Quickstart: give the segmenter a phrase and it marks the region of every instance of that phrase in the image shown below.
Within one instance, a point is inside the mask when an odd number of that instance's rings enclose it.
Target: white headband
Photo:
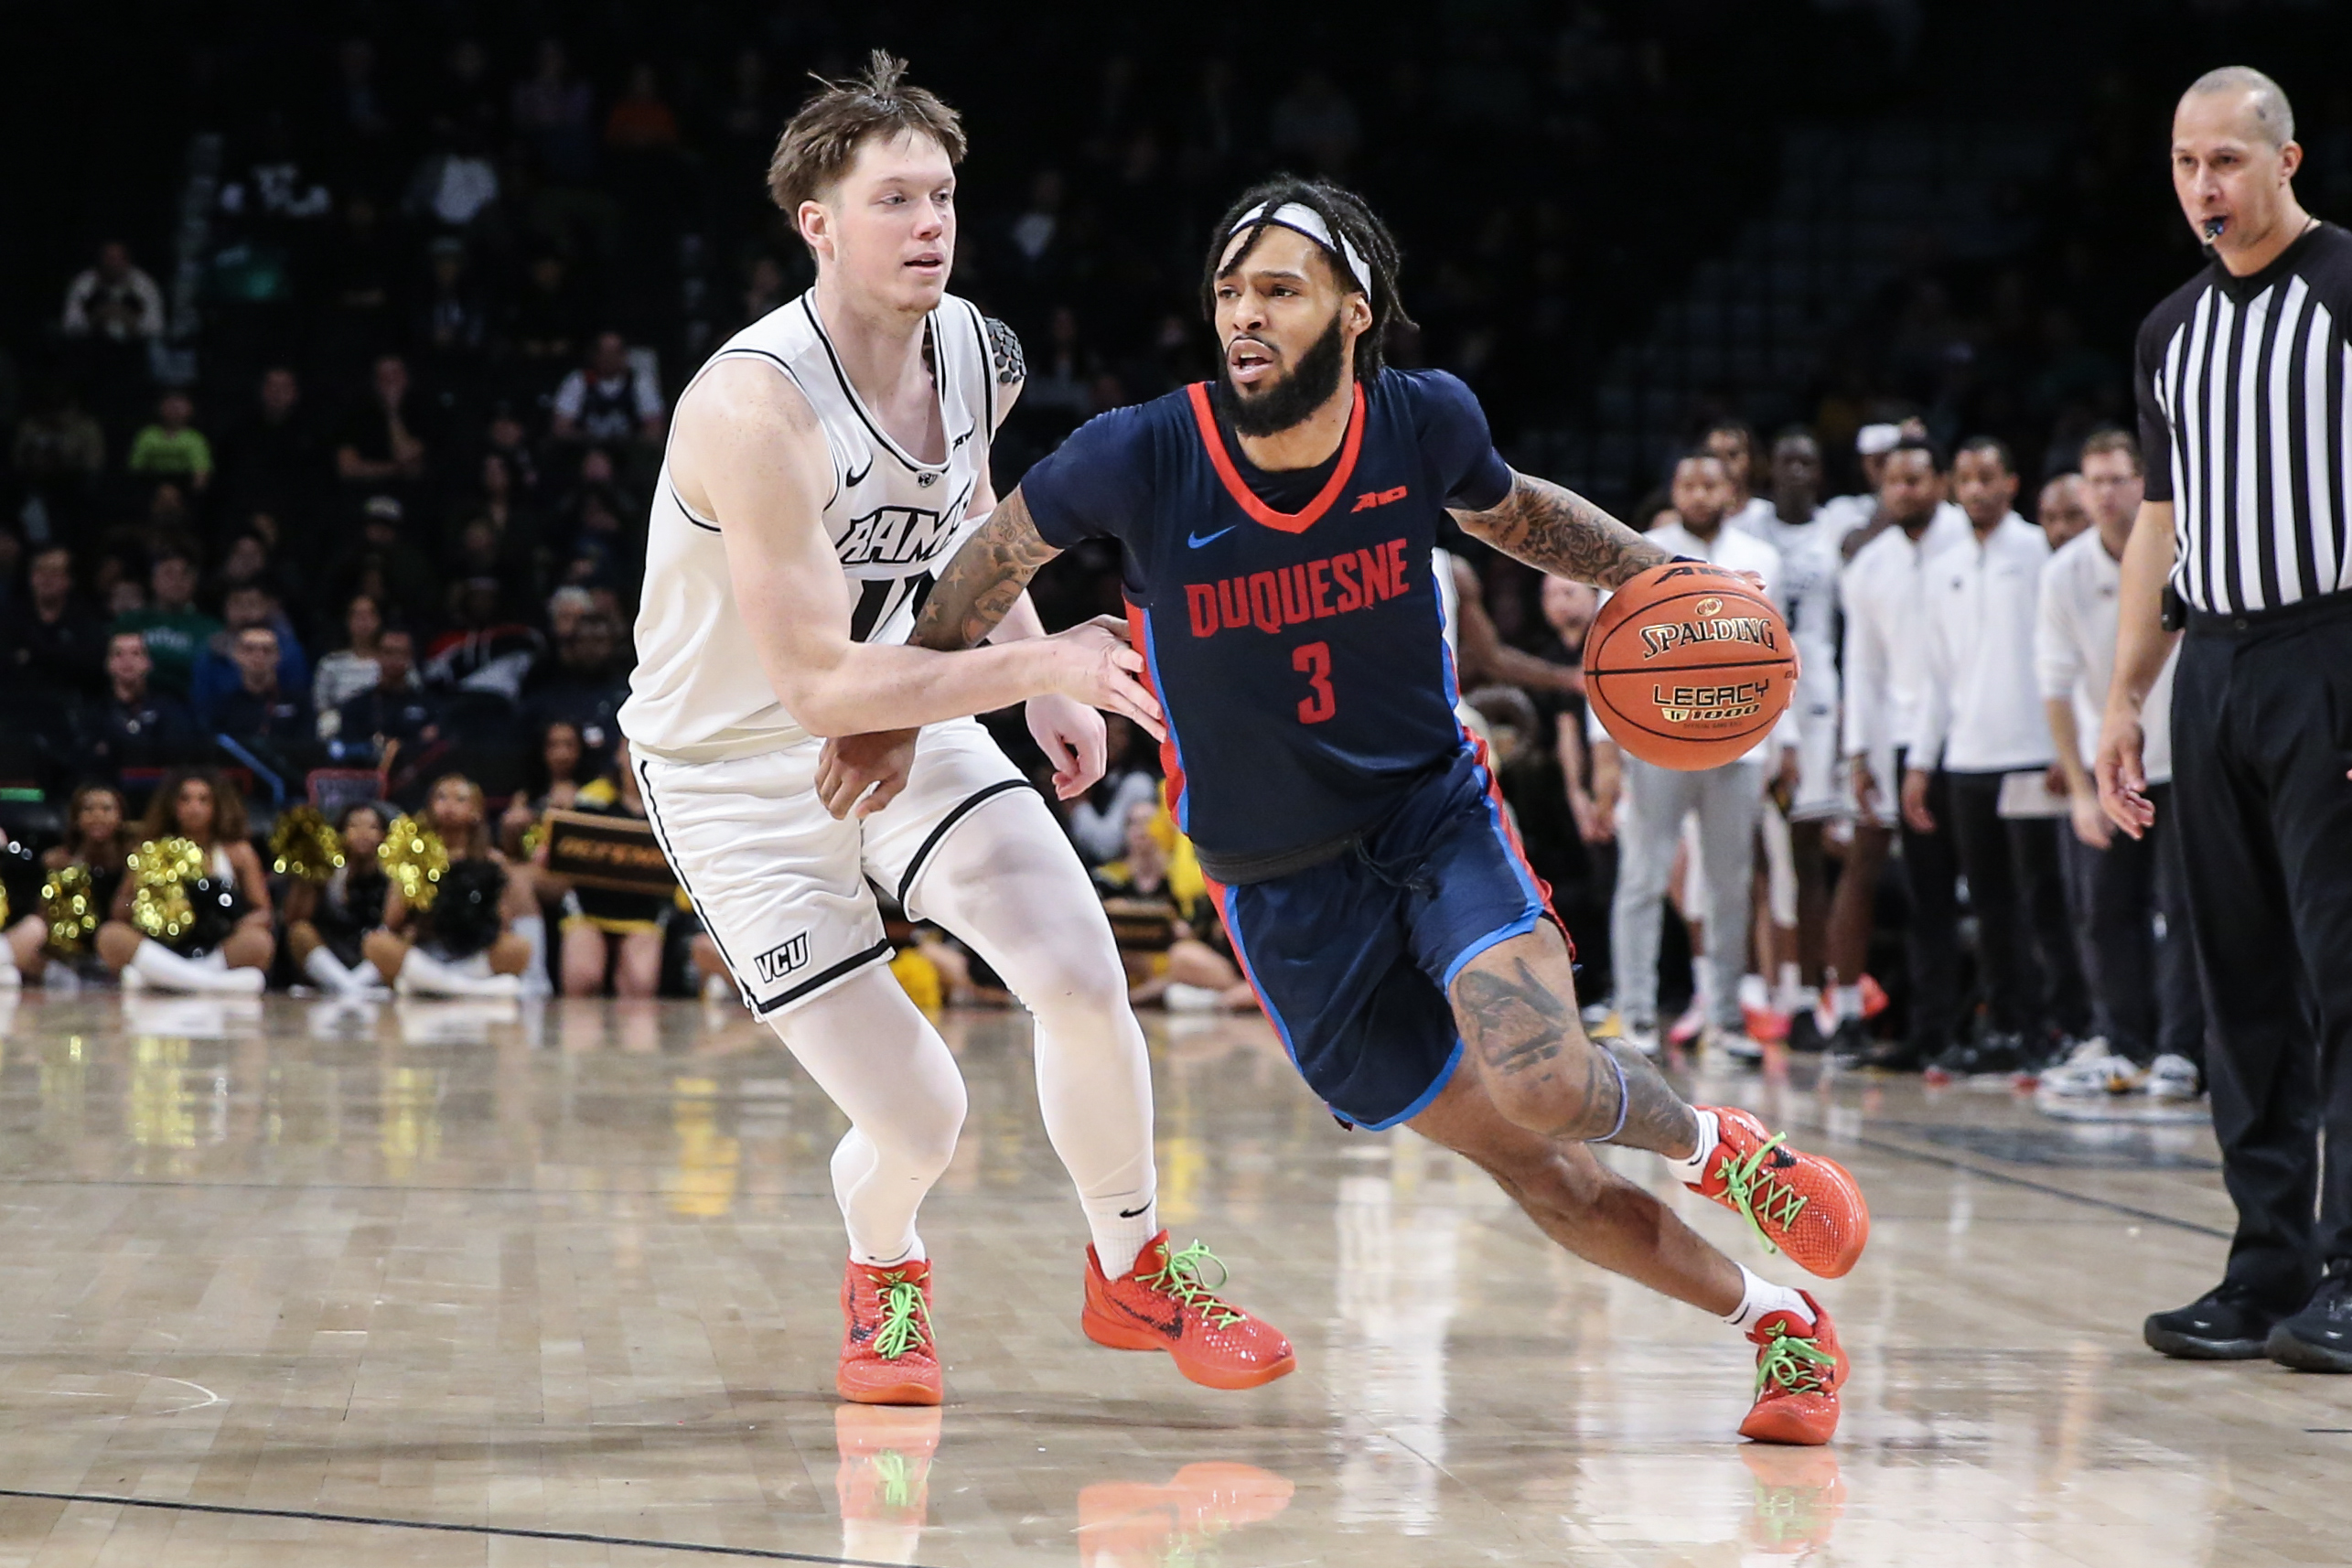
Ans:
[[[1262,203],[1241,218],[1229,233],[1228,240],[1262,220],[1297,231],[1320,242],[1326,249],[1343,255],[1353,276],[1369,299],[1373,292],[1371,273],[1364,260],[1344,236],[1335,236],[1322,214],[1305,205],[1291,201],[1276,208],[1268,215],[1269,204]]]

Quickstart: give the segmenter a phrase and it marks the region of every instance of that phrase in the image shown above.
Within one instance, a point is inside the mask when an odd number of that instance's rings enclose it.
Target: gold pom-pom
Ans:
[[[274,873],[321,885],[346,864],[338,835],[315,807],[301,804],[281,814],[273,829],[270,841]]]
[[[97,905],[88,865],[73,862],[49,874],[41,888],[42,912],[48,928],[48,947],[61,955],[86,952],[104,914]]]
[[[451,863],[446,845],[433,828],[405,814],[391,822],[377,853],[385,872],[409,908],[420,912],[429,909]]]
[[[146,936],[166,942],[176,941],[193,930],[196,914],[188,894],[188,885],[204,876],[209,869],[203,850],[187,838],[170,837],[159,841],[144,841],[129,857],[126,869],[134,883],[132,922]]]

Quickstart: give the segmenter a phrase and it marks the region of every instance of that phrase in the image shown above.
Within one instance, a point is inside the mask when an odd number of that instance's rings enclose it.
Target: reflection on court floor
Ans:
[[[977,1565],[1624,1563],[2132,1563],[2138,1567],[2341,1562],[2347,1420],[2338,1384],[2268,1367],[2174,1364],[2138,1347],[2140,1315],[2192,1297],[2218,1270],[2228,1222],[2208,1133],[2194,1125],[2067,1128],[2006,1095],[1853,1079],[1817,1086],[1803,1067],[1707,1082],[1709,1095],[1754,1105],[1851,1164],[1874,1199],[1872,1253],[1828,1292],[1856,1361],[1841,1440],[1829,1451],[1762,1450],[1735,1441],[1752,1361],[1721,1326],[1558,1252],[1477,1170],[1405,1133],[1344,1133],[1298,1085],[1273,1036],[1256,1021],[1154,1020],[1164,1214],[1182,1240],[1197,1231],[1235,1270],[1234,1294],[1280,1322],[1300,1347],[1298,1375],[1247,1395],[1187,1385],[1163,1360],[1096,1350],[1076,1330],[1083,1224],[1038,1123],[1022,1015],[976,1012],[943,1023],[973,1090],[963,1144],[926,1213],[950,1402],[932,1412],[843,1408],[830,1395],[841,1239],[825,1166],[843,1122],[740,1010],[671,1004],[312,1003],[28,993],[0,1006],[0,1563],[656,1563],[762,1560]],[[1677,1197],[1690,1220],[1745,1257],[1736,1219]],[[1652,1182],[1655,1161],[1611,1153],[1618,1169]]]

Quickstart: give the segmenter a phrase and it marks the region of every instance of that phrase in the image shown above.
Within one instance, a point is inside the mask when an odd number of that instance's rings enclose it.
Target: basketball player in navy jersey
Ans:
[[[1250,192],[1218,228],[1203,285],[1223,361],[1218,380],[1095,418],[1035,467],[943,570],[913,640],[958,649],[983,639],[1043,562],[1090,537],[1122,545],[1131,629],[1169,720],[1165,757],[1174,808],[1207,870],[1236,951],[1301,1074],[1346,1125],[1379,1129],[1403,1122],[1486,1167],[1553,1239],[1582,1256],[1726,1318],[1759,1347],[1758,1397],[1741,1431],[1762,1440],[1819,1444],[1833,1433],[1846,1362],[1829,1318],[1809,1294],[1766,1282],[1711,1247],[1652,1195],[1604,1167],[1587,1145],[1612,1142],[1660,1153],[1693,1188],[1745,1215],[1759,1239],[1825,1277],[1848,1271],[1867,1238],[1867,1210],[1850,1176],[1831,1162],[1795,1152],[1741,1110],[1691,1108],[1639,1055],[1595,1045],[1580,1029],[1565,936],[1519,848],[1482,749],[1460,727],[1430,557],[1443,516],[1537,568],[1614,588],[1669,557],[1583,499],[1504,465],[1471,392],[1450,374],[1384,368],[1382,331],[1400,320],[1393,241],[1358,198],[1330,186],[1283,179]],[[871,769],[887,791],[889,736],[835,748],[834,770]]]

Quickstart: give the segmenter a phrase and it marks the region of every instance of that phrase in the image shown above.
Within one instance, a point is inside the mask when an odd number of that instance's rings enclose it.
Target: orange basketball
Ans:
[[[1612,738],[1629,754],[1667,769],[1698,770],[1739,759],[1769,733],[1792,698],[1797,663],[1787,624],[1776,607],[1745,579],[1712,565],[1677,562],[1649,569],[1616,592],[1603,606],[1585,641],[1583,658],[1587,700]]]

